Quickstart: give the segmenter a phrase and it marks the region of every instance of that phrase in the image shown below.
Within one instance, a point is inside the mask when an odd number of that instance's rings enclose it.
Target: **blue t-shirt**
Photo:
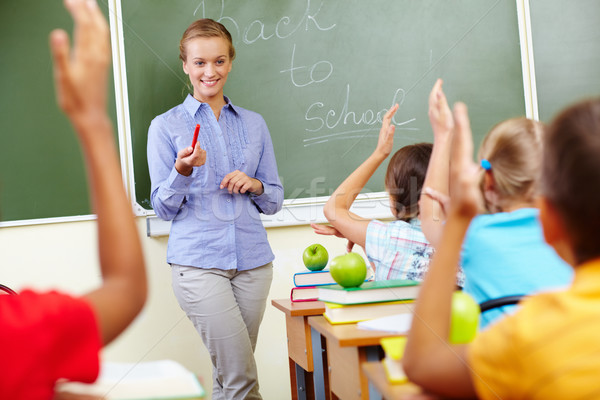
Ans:
[[[462,255],[462,265],[465,276],[464,291],[473,296],[477,303],[509,295],[526,295],[541,291],[563,288],[571,282],[573,273],[572,268],[558,256],[554,250],[545,242],[538,217],[539,211],[533,208],[523,208],[515,211],[476,216],[470,225],[464,241]],[[482,314],[480,327],[484,328],[491,322],[514,309],[514,305],[490,310]]]

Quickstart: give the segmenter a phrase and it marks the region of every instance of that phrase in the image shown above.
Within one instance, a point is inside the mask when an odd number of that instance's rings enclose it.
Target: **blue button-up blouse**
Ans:
[[[270,135],[264,119],[257,113],[233,105],[227,98],[218,121],[209,106],[189,95],[183,103],[156,117],[152,122],[149,129],[147,148],[149,170],[151,181],[151,200],[155,213],[162,219],[172,221],[167,253],[167,262],[194,267],[245,270],[264,265],[274,259],[259,213],[274,214],[281,209],[283,201],[283,188],[278,175],[276,161]],[[178,173],[174,166],[178,151],[191,145],[196,123],[201,125],[199,139],[200,145],[208,153],[204,166],[194,167],[192,174],[187,177]],[[236,169],[262,182],[265,191],[260,195],[247,194],[231,194],[219,186],[224,176]]]

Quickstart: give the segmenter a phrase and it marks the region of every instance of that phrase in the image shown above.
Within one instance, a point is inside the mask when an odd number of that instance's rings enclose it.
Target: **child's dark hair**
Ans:
[[[391,159],[388,165],[385,180],[385,186],[390,196],[391,207],[395,210],[395,217],[400,220],[407,221],[419,215],[419,206],[418,204],[432,151],[433,145],[430,143],[418,143],[403,147],[396,152]]]
[[[600,97],[575,104],[558,115],[550,126],[544,145],[541,188],[543,194],[558,212],[562,218],[573,248],[576,263],[579,264],[600,256]]]

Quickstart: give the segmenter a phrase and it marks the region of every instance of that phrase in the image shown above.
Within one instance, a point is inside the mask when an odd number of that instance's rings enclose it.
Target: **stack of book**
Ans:
[[[332,285],[336,284],[328,269],[318,271],[306,271],[298,272],[293,275],[293,282],[294,286],[291,290],[290,298],[292,302],[309,301],[314,301],[318,300],[318,287]]]
[[[353,323],[400,314],[412,314],[414,301],[417,297],[420,289],[420,283],[412,280],[388,280],[384,281],[371,281],[363,283],[360,287],[350,288],[344,288],[338,285],[330,285],[318,287],[318,300],[323,301],[325,305],[324,317],[332,324]]]
[[[293,281],[294,287],[291,288],[290,298],[292,302],[307,301],[314,301],[318,300],[319,292],[319,287],[327,287],[337,284],[330,273],[329,269],[324,269],[319,271],[308,271],[296,272],[293,276]],[[365,282],[371,281],[374,277],[374,273],[372,269],[368,267]]]

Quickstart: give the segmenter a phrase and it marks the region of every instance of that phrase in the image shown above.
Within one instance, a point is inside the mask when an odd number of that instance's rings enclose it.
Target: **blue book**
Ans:
[[[329,285],[336,284],[328,269],[324,269],[319,271],[308,271],[298,272],[293,275],[293,282],[296,287],[316,286]]]

